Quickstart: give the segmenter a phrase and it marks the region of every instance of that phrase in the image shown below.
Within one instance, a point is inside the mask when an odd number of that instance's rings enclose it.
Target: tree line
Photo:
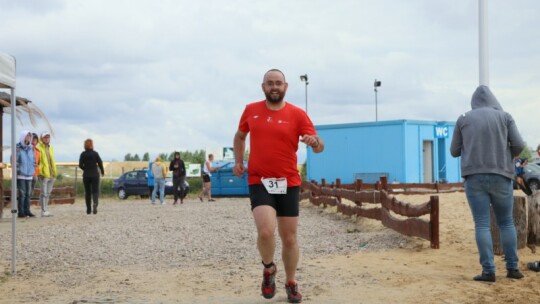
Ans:
[[[174,151],[170,153],[160,153],[158,154],[162,161],[173,161],[175,152],[179,152],[182,160],[187,163],[198,163],[202,164],[205,160],[205,150],[196,150],[194,151]],[[124,161],[151,161],[150,156],[148,152],[143,154],[142,159],[136,152],[135,154],[127,153],[124,157]]]
[[[527,144],[521,153],[520,152],[519,158],[531,160],[530,159],[534,158],[533,157],[533,153]],[[539,144],[536,149],[536,150],[534,154],[538,153],[538,156],[540,156],[540,144]]]

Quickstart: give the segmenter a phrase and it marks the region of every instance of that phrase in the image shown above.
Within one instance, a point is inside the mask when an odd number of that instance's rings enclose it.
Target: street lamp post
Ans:
[[[305,82],[305,111],[307,115],[308,109],[308,91],[307,87],[309,83],[308,80],[308,75],[306,74],[302,75],[300,75],[300,80],[303,82]]]
[[[374,82],[375,101],[375,111],[376,121],[378,121],[378,109],[377,92],[378,92],[377,88],[381,86],[381,81],[378,81],[376,78]]]

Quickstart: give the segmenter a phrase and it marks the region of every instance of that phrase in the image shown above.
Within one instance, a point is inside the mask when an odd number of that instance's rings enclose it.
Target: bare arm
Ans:
[[[235,158],[235,165],[233,169],[234,174],[237,176],[241,176],[245,173],[245,168],[243,164],[244,159],[245,147],[245,143],[247,135],[247,133],[239,130],[235,134],[233,142],[233,147]]]
[[[220,166],[212,167],[210,161],[206,161],[205,164],[209,172],[213,172],[220,169],[221,168]]]

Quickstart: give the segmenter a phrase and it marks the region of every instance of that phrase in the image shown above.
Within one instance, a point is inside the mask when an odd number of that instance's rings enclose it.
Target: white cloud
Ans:
[[[181,149],[194,150],[217,146],[230,146],[241,113],[246,103],[263,99],[260,84],[264,71],[275,67],[283,69],[289,83],[288,100],[301,107],[305,106],[305,86],[298,75],[309,74],[308,111],[315,124],[333,124],[375,120],[373,81],[376,77],[383,82],[378,95],[378,120],[402,119],[453,120],[470,107],[470,97],[478,83],[478,9],[476,1],[443,2],[422,0],[410,1],[298,1],[81,1],[0,1],[4,27],[1,33],[2,51],[16,56],[18,65],[17,94],[29,98],[44,111],[53,126],[56,136],[53,140],[59,160],[72,161],[78,158],[84,140],[90,136],[104,159],[122,159],[126,153],[153,154]],[[490,74],[491,87],[505,109],[512,114],[527,142],[534,148],[540,143],[540,132],[534,113],[539,104],[538,71],[540,65],[539,2],[522,0],[517,3],[495,0],[489,2]],[[10,142],[9,116],[4,115],[4,146]]]

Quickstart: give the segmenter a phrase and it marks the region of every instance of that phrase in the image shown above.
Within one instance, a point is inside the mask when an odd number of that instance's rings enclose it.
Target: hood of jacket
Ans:
[[[492,108],[496,110],[504,110],[494,95],[488,87],[484,85],[480,85],[475,91],[472,96],[471,103],[471,107],[473,110],[476,109],[486,107]]]
[[[31,132],[24,130],[26,131],[21,131],[20,136],[20,142],[21,146],[25,148],[31,145],[31,138],[29,144],[26,144],[25,139],[27,135],[27,134],[31,134]]]

